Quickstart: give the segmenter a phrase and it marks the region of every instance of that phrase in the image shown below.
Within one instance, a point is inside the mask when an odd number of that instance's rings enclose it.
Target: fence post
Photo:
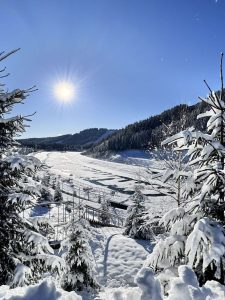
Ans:
[[[57,241],[58,239],[58,232],[59,228],[58,230],[59,226],[59,204],[58,206],[58,219],[57,232]]]

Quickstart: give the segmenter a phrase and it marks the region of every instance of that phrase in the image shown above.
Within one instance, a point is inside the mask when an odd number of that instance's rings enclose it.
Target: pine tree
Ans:
[[[151,226],[148,213],[145,206],[145,197],[141,191],[141,188],[138,184],[135,188],[135,191],[131,198],[132,203],[129,207],[127,211],[127,216],[126,218],[124,227],[125,227],[124,231],[124,235],[128,235],[129,237],[143,239],[147,239],[151,238],[152,234]]]
[[[4,85],[1,85],[0,94],[0,215],[0,285],[5,284],[10,284],[11,286],[22,285],[37,281],[41,277],[43,272],[57,270],[59,272],[62,266],[62,260],[58,259],[52,254],[53,252],[46,238],[40,234],[29,220],[24,219],[21,213],[28,205],[32,204],[35,199],[39,194],[32,177],[41,164],[39,160],[31,156],[19,155],[14,148],[19,144],[14,140],[17,135],[25,131],[25,122],[29,121],[28,117],[18,116],[8,118],[4,117],[13,110],[15,104],[22,103],[26,98],[35,89],[23,90],[17,89],[11,92],[3,90]],[[0,62],[13,53],[17,51],[16,50],[6,54],[0,53]],[[28,180],[24,179],[29,176]]]
[[[201,285],[208,280],[217,280],[224,284],[225,259],[225,243],[224,214],[225,206],[224,197],[225,175],[224,169],[225,151],[225,125],[224,121],[225,113],[225,92],[223,86],[223,76],[222,67],[223,53],[221,59],[221,90],[217,92],[213,92],[205,81],[209,89],[210,93],[206,99],[199,98],[208,104],[210,110],[198,116],[198,118],[208,117],[207,133],[196,131],[192,128],[183,131],[167,139],[163,144],[175,144],[178,150],[186,150],[190,166],[194,167],[193,180],[192,185],[186,192],[187,205],[170,211],[163,217],[162,222],[168,230],[168,237],[157,244],[149,258],[147,264],[154,268],[157,273],[162,272],[167,275],[171,268],[176,269],[182,264],[187,264],[194,270]]]
[[[70,222],[69,229],[70,233],[68,239],[64,241],[60,250],[64,251],[63,258],[65,259],[66,265],[65,273],[62,279],[62,286],[65,290],[70,291],[74,290],[79,291],[86,289],[94,289],[98,287],[98,285],[94,278],[93,271],[93,257],[91,249],[89,244],[90,234],[90,228],[87,221],[83,219],[79,219],[78,217]]]

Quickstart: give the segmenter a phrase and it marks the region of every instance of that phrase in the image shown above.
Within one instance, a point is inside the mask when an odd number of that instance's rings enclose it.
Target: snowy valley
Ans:
[[[219,0],[189,1],[137,0],[47,0],[43,1],[11,0],[1,2],[2,36],[4,47],[22,46],[8,52],[0,52],[0,300],[225,300],[225,121],[224,54],[220,53],[217,74],[213,66],[215,54],[224,48],[225,1]],[[11,77],[4,64],[9,58],[9,71],[18,72],[17,77]],[[204,79],[202,88],[199,80],[203,77],[209,78],[215,89]],[[20,60],[13,60],[18,51]],[[218,75],[219,86],[214,75]]]

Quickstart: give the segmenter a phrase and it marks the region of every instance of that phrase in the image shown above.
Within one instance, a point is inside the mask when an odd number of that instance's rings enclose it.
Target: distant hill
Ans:
[[[167,137],[193,125],[196,129],[205,130],[207,121],[206,118],[197,120],[197,115],[207,110],[207,104],[202,102],[191,106],[185,105],[179,105],[165,111],[158,115],[150,117],[147,119],[129,125],[122,129],[116,131],[111,135],[97,144],[92,146],[85,154],[97,157],[102,157],[107,156],[108,153],[113,152],[134,149],[144,150],[147,149],[152,149],[156,147],[160,147],[162,141]]]
[[[90,128],[92,129],[87,129],[75,134],[69,134],[53,137],[37,138],[33,138],[23,139],[17,140],[24,146],[31,147],[36,149],[51,150],[68,150],[81,151],[89,148],[95,144],[99,143],[110,135],[116,131],[103,128]]]
[[[194,105],[190,106],[184,104],[176,106],[170,109],[165,111],[158,115],[150,117],[144,120],[131,124],[120,130],[110,130],[103,128],[95,128],[87,129],[75,134],[69,134],[53,137],[38,138],[20,139],[19,142],[24,146],[32,147],[36,149],[51,150],[60,150],[81,151],[85,150],[84,154],[96,157],[104,157],[113,152],[135,149],[136,150],[141,150],[152,149],[160,147],[162,141],[167,137],[193,125],[196,129],[205,130],[207,121],[206,118],[197,120],[197,115],[207,110],[207,105],[201,102]]]

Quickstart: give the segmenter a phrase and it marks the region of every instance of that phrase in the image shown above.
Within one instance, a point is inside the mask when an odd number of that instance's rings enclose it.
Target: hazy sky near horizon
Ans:
[[[180,103],[195,104],[199,95],[204,96],[209,92],[202,82],[204,78],[214,90],[220,88],[219,71],[220,52],[225,50],[225,0],[87,0],[1,0],[1,50],[9,51],[15,48],[21,47],[20,51],[3,62],[0,67],[5,66],[11,74],[8,78],[0,80],[10,89],[19,88],[27,88],[34,85],[38,86],[38,91],[32,94],[24,105],[17,106],[15,113],[28,114],[37,111],[29,128],[23,137],[32,137],[51,136],[68,133],[74,133],[87,128],[95,127],[118,128],[159,113]],[[76,96],[74,101],[66,105],[58,102],[52,92],[55,82],[68,80],[76,86]]]

